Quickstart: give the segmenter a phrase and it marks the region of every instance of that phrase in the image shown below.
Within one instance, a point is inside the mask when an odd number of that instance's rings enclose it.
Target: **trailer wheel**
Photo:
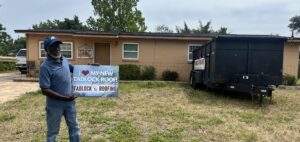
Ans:
[[[197,83],[195,83],[194,78],[192,75],[190,78],[190,84],[193,89],[197,89]]]
[[[263,106],[263,102],[264,96],[263,94],[259,94],[259,103],[261,108]]]
[[[268,90],[268,94],[267,94],[270,99],[269,103],[272,104],[272,90]]]

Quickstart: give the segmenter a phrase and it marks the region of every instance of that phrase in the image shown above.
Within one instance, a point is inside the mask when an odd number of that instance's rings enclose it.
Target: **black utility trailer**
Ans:
[[[248,93],[253,96],[258,95],[261,103],[264,96],[272,97],[272,93],[273,89],[282,83],[283,54],[284,46],[286,39],[285,37],[275,36],[241,35],[222,35],[216,37],[209,43],[197,49],[193,49],[193,67],[190,76],[190,83],[194,89],[195,88],[202,86],[212,89],[232,90],[233,91]]]

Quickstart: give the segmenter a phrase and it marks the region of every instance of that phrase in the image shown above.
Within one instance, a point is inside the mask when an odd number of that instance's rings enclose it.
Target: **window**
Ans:
[[[73,43],[71,42],[62,42],[64,43],[60,45],[61,53],[62,55],[68,59],[72,59],[73,57]],[[44,58],[46,57],[46,53],[43,46],[43,41],[40,41],[39,44],[39,56],[40,58]]]
[[[188,61],[192,61],[193,59],[193,50],[202,46],[202,44],[190,44],[188,47]]]
[[[67,58],[70,59],[74,58],[73,57],[73,53],[72,55],[73,51],[73,44],[70,42],[62,42],[64,43],[60,45],[62,55]]]
[[[123,46],[123,59],[136,60],[138,60],[139,56],[139,44],[137,43],[124,43]]]
[[[42,41],[40,41],[39,44],[39,57],[41,58],[45,58],[46,57],[46,53],[44,49],[44,45]]]
[[[92,47],[84,46],[79,48],[78,47],[78,52],[77,57],[80,58],[93,58],[93,48]]]

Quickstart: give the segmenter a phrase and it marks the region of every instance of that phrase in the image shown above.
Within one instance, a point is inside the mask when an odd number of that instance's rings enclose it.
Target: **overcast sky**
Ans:
[[[148,31],[154,31],[155,27],[162,24],[168,25],[175,30],[175,25],[183,25],[183,21],[185,21],[191,26],[197,26],[199,20],[206,22],[211,20],[215,29],[219,28],[221,26],[228,27],[230,33],[241,34],[278,34],[286,36],[290,36],[290,32],[287,26],[289,22],[289,18],[295,15],[300,15],[300,0],[209,0],[140,0],[138,7],[143,13],[143,14],[146,19],[146,24],[148,27]],[[93,8],[91,5],[91,0],[0,0],[0,22],[7,28],[7,32],[15,38],[21,34],[15,34],[13,30],[18,29],[28,29],[32,27],[32,25],[48,19],[62,19],[66,17],[72,18],[74,15],[78,15],[84,22],[89,16],[93,16]]]

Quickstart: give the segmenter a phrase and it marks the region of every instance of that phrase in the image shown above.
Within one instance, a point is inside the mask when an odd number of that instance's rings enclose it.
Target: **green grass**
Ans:
[[[0,122],[4,122],[9,121],[15,119],[15,116],[13,115],[8,114],[1,112],[0,115]]]
[[[205,141],[243,141],[247,142],[260,141],[300,141],[300,92],[289,90],[278,90],[274,92],[273,103],[260,107],[256,104],[252,104],[251,100],[239,97],[230,97],[225,95],[197,90],[193,90],[187,85],[168,82],[149,82],[145,82],[125,83],[121,83],[119,97],[115,98],[78,98],[76,102],[78,117],[80,124],[83,142],[105,142],[110,141],[119,142],[150,141],[148,142]],[[8,102],[0,105],[0,141],[44,141],[46,133],[45,114],[45,97],[39,92],[29,93],[14,101]],[[63,119],[59,137],[59,141],[68,141],[68,134],[66,125]]]
[[[149,142],[178,142],[176,141],[180,142],[182,138],[182,135],[183,129],[175,129],[171,130],[166,130],[162,132],[155,133],[151,135],[150,134],[150,138]]]
[[[298,79],[297,84],[298,85],[300,85],[300,79]]]

